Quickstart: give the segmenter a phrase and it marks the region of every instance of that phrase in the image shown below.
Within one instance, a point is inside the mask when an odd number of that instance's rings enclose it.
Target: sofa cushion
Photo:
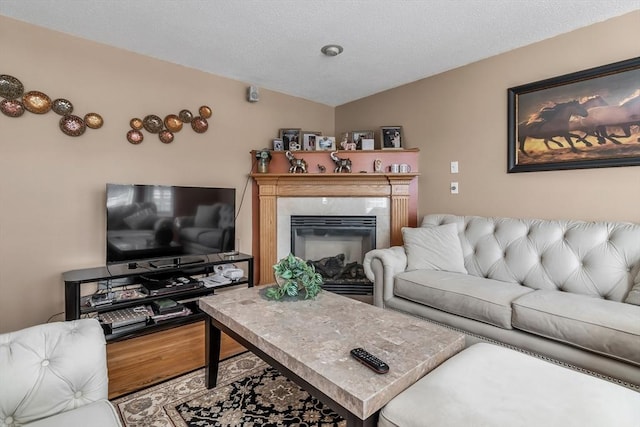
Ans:
[[[518,298],[513,304],[513,324],[515,328],[623,360],[640,366],[640,307],[638,306],[581,295],[555,291],[538,290]]]
[[[638,271],[638,273],[635,278],[634,281],[635,284],[630,291],[626,298],[624,302],[629,304],[640,305],[640,271]]]
[[[407,254],[407,270],[425,269],[436,270],[441,270],[459,273],[468,273],[465,267],[461,245],[458,236],[457,227],[454,223],[435,227],[427,227],[415,228],[403,227],[402,230],[405,250]]]
[[[506,329],[512,329],[511,322],[512,313],[511,302],[517,298],[534,290],[516,284],[481,278],[464,274],[430,270],[415,270],[401,273],[395,276],[394,295],[444,311],[494,325]]]

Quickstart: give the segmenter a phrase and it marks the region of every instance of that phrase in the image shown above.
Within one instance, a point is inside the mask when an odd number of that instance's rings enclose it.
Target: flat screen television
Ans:
[[[236,189],[230,188],[191,187],[155,185],[123,184],[110,184],[106,185],[106,258],[107,264],[127,263],[171,257],[175,259],[187,255],[202,255],[233,251],[235,244],[235,209]]]

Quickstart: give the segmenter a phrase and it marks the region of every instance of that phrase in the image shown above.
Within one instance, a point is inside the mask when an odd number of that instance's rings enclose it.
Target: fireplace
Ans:
[[[373,295],[372,283],[365,276],[362,264],[365,254],[376,247],[376,216],[349,216],[307,215],[292,215],[290,219],[291,237],[291,253],[311,263],[324,278],[323,288],[339,294],[354,295]]]
[[[314,174],[270,173],[251,173],[255,181],[254,190],[254,206],[253,211],[254,227],[253,252],[257,259],[257,284],[273,284],[273,265],[280,259],[289,253],[291,240],[289,215],[376,215],[376,247],[385,247],[402,244],[401,228],[405,226],[416,226],[417,218],[418,171],[406,174],[398,173],[318,173]],[[409,155],[413,160],[409,163],[417,165],[417,151],[407,152],[396,152],[389,149],[389,153],[376,151],[370,153],[372,158],[389,156],[389,161],[399,161],[396,155]],[[278,157],[278,152],[273,152],[274,158]]]

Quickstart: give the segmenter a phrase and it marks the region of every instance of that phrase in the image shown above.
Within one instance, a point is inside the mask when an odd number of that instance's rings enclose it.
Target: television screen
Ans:
[[[108,264],[129,262],[187,255],[199,255],[231,251],[235,245],[235,188],[186,187],[172,186],[124,184],[107,184],[106,193],[107,226],[106,250]]]

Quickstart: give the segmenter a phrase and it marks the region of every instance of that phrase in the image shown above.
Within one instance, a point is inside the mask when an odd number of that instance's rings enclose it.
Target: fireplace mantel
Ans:
[[[391,245],[402,245],[401,228],[405,226],[415,226],[417,214],[417,178],[419,173],[311,173],[303,174],[283,173],[251,173],[257,188],[257,196],[258,202],[254,207],[254,236],[258,236],[258,255],[259,284],[273,283],[273,272],[272,267],[277,261],[277,198],[282,197],[389,197],[391,210],[390,239]]]

